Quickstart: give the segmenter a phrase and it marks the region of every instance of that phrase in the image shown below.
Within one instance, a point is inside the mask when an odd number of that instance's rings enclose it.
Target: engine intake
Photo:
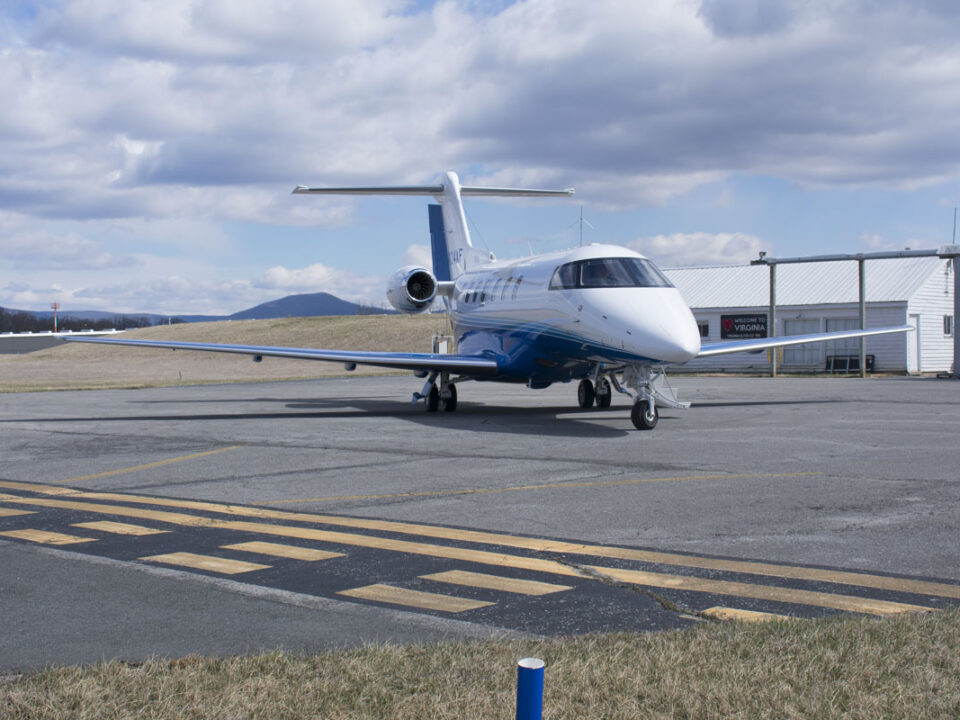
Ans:
[[[429,270],[418,266],[405,266],[393,274],[390,279],[387,290],[387,297],[392,306],[399,311],[407,313],[420,313],[429,308],[437,294],[437,279]]]

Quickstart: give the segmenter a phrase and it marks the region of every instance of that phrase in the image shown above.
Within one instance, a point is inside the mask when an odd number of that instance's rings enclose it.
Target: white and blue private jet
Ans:
[[[705,356],[908,331],[910,326],[890,327],[702,344],[698,324],[679,292],[649,259],[632,250],[612,245],[593,244],[564,251],[504,261],[472,246],[461,198],[467,196],[490,197],[570,196],[574,191],[462,186],[456,173],[448,171],[440,185],[417,186],[315,188],[298,186],[293,193],[433,196],[440,204],[428,206],[434,269],[408,265],[393,273],[386,292],[391,305],[403,313],[424,313],[439,296],[446,305],[457,342],[457,354],[375,352],[89,337],[64,337],[68,341],[246,354],[258,361],[267,356],[340,362],[352,370],[359,364],[409,370],[426,380],[421,390],[413,394],[414,402],[422,401],[428,412],[457,410],[457,381],[468,380],[520,383],[538,390],[555,383],[578,380],[578,403],[581,408],[609,408],[614,390],[633,398],[632,423],[640,430],[652,430],[658,423],[658,407],[685,408],[665,381],[664,368]]]

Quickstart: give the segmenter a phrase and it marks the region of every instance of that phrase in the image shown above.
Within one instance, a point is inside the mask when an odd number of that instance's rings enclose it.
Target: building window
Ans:
[[[702,338],[709,338],[709,321],[703,320],[698,320],[697,322],[701,339]]]
[[[954,316],[950,315],[944,315],[943,318],[944,335],[948,337],[953,337],[954,331]]]

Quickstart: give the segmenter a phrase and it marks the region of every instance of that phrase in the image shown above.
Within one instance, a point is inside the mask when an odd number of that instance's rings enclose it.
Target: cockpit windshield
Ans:
[[[550,289],[566,289],[612,287],[673,287],[673,285],[651,261],[638,258],[598,258],[568,263],[557,268],[549,285]]]

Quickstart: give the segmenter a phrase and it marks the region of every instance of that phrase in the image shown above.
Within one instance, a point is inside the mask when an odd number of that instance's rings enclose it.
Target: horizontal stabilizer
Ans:
[[[293,194],[365,195],[420,196],[442,196],[447,188],[443,185],[404,186],[342,187],[316,188],[299,185],[293,190]],[[550,197],[565,197],[574,195],[574,189],[553,190],[472,186],[460,186],[459,191],[461,196],[512,197],[529,197],[533,196]]]

